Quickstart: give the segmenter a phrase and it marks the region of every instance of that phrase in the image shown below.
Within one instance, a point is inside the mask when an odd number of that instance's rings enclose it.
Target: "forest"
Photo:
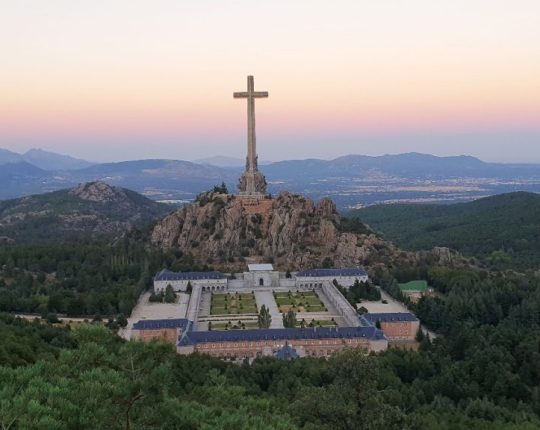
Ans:
[[[29,245],[8,245],[0,248],[0,312],[32,313],[45,316],[49,314],[64,314],[70,316],[110,317],[120,315],[129,315],[142,291],[151,286],[153,274],[164,267],[169,267],[173,270],[207,270],[208,266],[199,266],[178,250],[161,251],[147,248],[141,239],[131,235],[113,245],[97,241],[71,241]]]
[[[501,276],[482,271],[437,267],[427,269],[427,275],[437,294],[421,299],[415,309],[421,319],[438,332],[437,339],[423,338],[418,351],[394,349],[375,355],[365,355],[362,351],[351,349],[328,360],[309,358],[287,362],[269,358],[256,360],[252,365],[231,364],[200,355],[178,356],[169,344],[124,342],[110,330],[98,324],[85,324],[71,328],[45,322],[28,322],[7,316],[0,318],[0,426],[12,429],[122,429],[151,428],[192,429],[416,429],[540,429],[540,278],[530,275]]]
[[[537,270],[540,260],[540,195],[526,192],[514,192],[485,198],[466,203],[452,204],[397,204],[372,206],[350,212],[348,216],[359,219],[375,230],[382,233],[386,239],[394,242],[402,248],[415,250],[430,249],[436,246],[446,246],[459,251],[465,255],[478,258],[482,263],[493,269]]]

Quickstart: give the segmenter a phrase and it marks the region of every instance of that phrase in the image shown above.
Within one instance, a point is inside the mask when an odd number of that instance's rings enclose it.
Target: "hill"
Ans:
[[[22,161],[22,157],[20,154],[4,149],[0,148],[0,165],[10,163],[15,163],[20,162]]]
[[[516,192],[489,197],[466,203],[447,205],[427,205],[415,204],[379,205],[352,211],[350,215],[366,223],[403,248],[412,250],[429,249],[435,246],[449,247],[469,256],[476,256],[491,264],[501,268],[510,267],[521,269],[531,268],[538,269],[540,258],[540,195],[532,193]]]
[[[282,270],[295,270],[312,267],[383,266],[404,265],[415,267],[427,258],[434,262],[454,260],[459,265],[462,258],[440,249],[423,253],[403,252],[389,242],[381,239],[362,223],[341,217],[337,212],[335,204],[329,199],[323,199],[316,205],[311,199],[285,192],[272,199],[264,199],[256,207],[233,194],[203,193],[197,202],[179,209],[156,224],[151,236],[152,243],[164,249],[179,248],[198,262],[224,267],[234,266],[243,269],[246,262],[271,262]]]
[[[110,186],[101,182],[94,182],[81,185],[75,188],[0,202],[0,237],[7,242],[31,242],[62,238],[94,237],[107,235],[114,237],[127,231],[136,226],[141,226],[158,218],[170,211],[170,207],[153,201],[130,190]]]

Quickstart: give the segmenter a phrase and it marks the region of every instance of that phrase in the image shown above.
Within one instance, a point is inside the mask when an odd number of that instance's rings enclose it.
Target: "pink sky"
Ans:
[[[109,2],[97,0],[18,0],[3,6],[0,21],[3,65],[0,86],[0,147],[21,152],[35,146],[96,160],[159,157],[191,159],[219,154],[242,156],[245,148],[245,102],[232,99],[232,92],[245,89],[245,75],[254,73],[256,88],[269,91],[271,98],[257,102],[257,123],[261,159],[332,157],[348,153],[379,154],[389,152],[421,151],[444,155],[466,153],[497,161],[540,161],[540,3],[536,0],[455,0],[450,2],[430,0],[346,1],[279,1],[196,2],[124,0]]]

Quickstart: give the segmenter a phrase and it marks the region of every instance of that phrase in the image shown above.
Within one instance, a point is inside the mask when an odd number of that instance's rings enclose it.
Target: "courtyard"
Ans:
[[[326,312],[327,309],[315,291],[311,290],[312,291],[301,291],[273,292],[274,298],[280,312],[283,313],[287,312],[291,310],[295,312]]]
[[[252,314],[256,314],[258,311],[254,293],[237,293],[211,293],[210,315],[229,315]]]

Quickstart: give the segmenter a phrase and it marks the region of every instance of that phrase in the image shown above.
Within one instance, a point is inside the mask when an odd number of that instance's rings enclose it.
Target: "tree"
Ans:
[[[167,285],[165,292],[165,296],[164,299],[166,303],[174,303],[176,300],[176,294],[172,286],[171,285]]]
[[[186,288],[186,292],[187,294],[191,294],[193,289],[192,285],[190,281],[189,280]]]
[[[258,318],[258,324],[259,328],[269,328],[271,324],[271,316],[268,308],[264,305],[263,305],[260,310]]]
[[[424,339],[425,336],[421,326],[419,326],[419,327],[416,334],[415,339],[416,341],[421,343]]]
[[[218,193],[224,194],[228,194],[228,189],[225,183],[223,182],[219,185],[214,186],[213,192]]]
[[[285,328],[295,328],[297,323],[296,314],[294,311],[290,310],[288,312],[284,313],[283,314],[283,324]]]
[[[62,321],[60,321],[55,313],[49,313],[46,318],[47,322],[52,323],[59,323]]]
[[[325,257],[323,261],[322,262],[322,267],[325,268],[331,268],[335,265],[334,264],[333,260],[329,257]]]
[[[117,323],[120,327],[124,328],[127,326],[128,322],[128,321],[124,314],[119,314],[117,318]]]

